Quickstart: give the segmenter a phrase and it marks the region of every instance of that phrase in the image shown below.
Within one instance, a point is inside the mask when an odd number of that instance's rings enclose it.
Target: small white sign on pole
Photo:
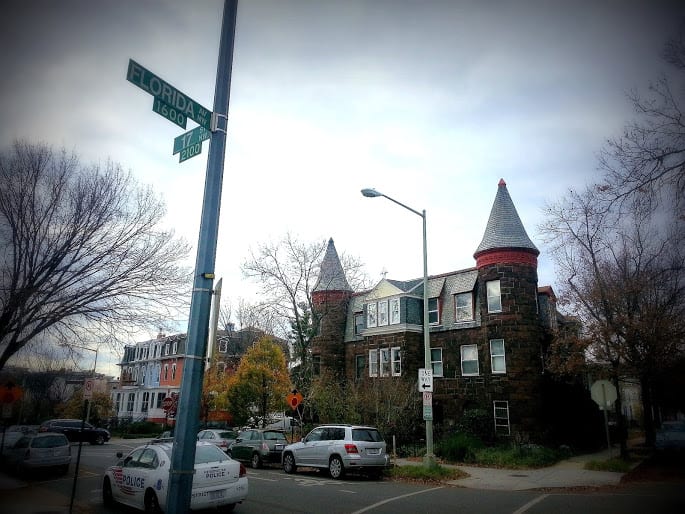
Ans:
[[[95,386],[95,380],[92,378],[86,378],[84,384],[83,400],[91,400],[93,395],[93,393]]]
[[[433,392],[433,376],[432,369],[424,368],[420,368],[418,371],[418,386],[419,392]]]

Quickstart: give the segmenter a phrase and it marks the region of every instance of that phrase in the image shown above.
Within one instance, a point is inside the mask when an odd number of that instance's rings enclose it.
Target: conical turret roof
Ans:
[[[484,253],[492,250],[515,249],[523,250],[532,253],[537,256],[540,252],[528,236],[506,187],[506,183],[502,178],[498,185],[498,189],[483,238],[474,254],[475,259]]]
[[[329,291],[352,291],[346,279],[345,274],[332,238],[329,238],[328,245],[321,266],[319,276],[312,292]]]

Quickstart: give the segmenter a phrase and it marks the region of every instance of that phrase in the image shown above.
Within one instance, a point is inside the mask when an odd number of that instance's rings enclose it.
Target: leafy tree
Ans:
[[[106,393],[94,392],[90,407],[90,422],[95,425],[100,425],[111,417],[113,413],[113,404],[110,396]],[[70,399],[56,407],[56,415],[60,417],[80,419],[84,416],[84,402],[82,388],[74,393]]]
[[[158,326],[169,310],[181,305],[190,276],[179,264],[188,252],[188,246],[160,227],[165,212],[164,205],[149,188],[140,187],[119,165],[109,162],[104,165],[83,166],[75,155],[54,151],[45,145],[16,142],[12,148],[0,153],[0,370],[12,355],[39,335],[48,336],[66,345],[102,339],[103,333],[115,334],[136,326]]]
[[[251,417],[257,417],[262,420],[267,419],[269,414],[273,412],[282,411],[286,406],[286,396],[292,388],[289,377],[284,354],[281,348],[271,339],[267,337],[262,339],[249,348],[241,360],[236,372],[229,379],[227,397],[231,413],[236,424],[241,426]]]

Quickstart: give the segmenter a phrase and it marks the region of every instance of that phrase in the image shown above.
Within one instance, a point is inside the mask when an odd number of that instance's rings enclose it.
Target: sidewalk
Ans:
[[[610,486],[619,484],[624,474],[615,472],[601,471],[593,471],[584,469],[585,463],[591,461],[606,461],[612,456],[617,457],[618,449],[613,449],[585,455],[575,456],[549,467],[534,469],[506,469],[444,464],[445,467],[452,467],[462,470],[470,476],[457,480],[447,481],[448,484],[460,487],[489,490],[508,490],[512,491],[532,489],[551,488],[586,487]],[[402,459],[394,459],[396,465],[422,465],[421,461]]]

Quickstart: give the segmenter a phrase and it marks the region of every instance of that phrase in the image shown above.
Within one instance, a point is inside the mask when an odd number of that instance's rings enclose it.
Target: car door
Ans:
[[[143,505],[144,492],[150,469],[141,462],[141,458],[147,450],[154,452],[152,449],[138,448],[131,453],[122,461],[121,466],[115,468],[113,472],[114,483],[112,489],[113,495],[117,501],[133,506],[139,507]]]
[[[297,465],[312,465],[316,463],[316,455],[318,450],[318,446],[321,444],[324,433],[324,428],[319,427],[314,429],[304,438],[302,446],[294,452]]]
[[[249,460],[251,457],[251,449],[252,439],[255,433],[252,429],[241,433],[236,440],[232,447],[231,452],[232,457],[241,460]]]

